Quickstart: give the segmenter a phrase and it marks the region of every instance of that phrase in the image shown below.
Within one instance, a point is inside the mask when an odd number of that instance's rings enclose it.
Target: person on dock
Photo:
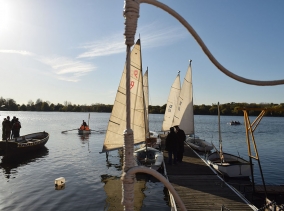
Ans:
[[[2,140],[6,140],[6,136],[5,125],[6,118],[5,117],[2,123]]]
[[[13,125],[16,121],[16,116],[13,116],[13,119],[11,121],[12,130],[11,131],[11,139],[14,138],[14,134]]]
[[[12,128],[10,120],[10,118],[8,115],[4,123],[5,131],[5,135],[6,135],[5,139],[10,139],[11,130]]]
[[[17,117],[12,127],[12,131],[14,132],[13,137],[14,138],[16,138],[20,136],[19,133],[20,135],[20,130],[21,126],[20,121],[19,123],[18,119]]]
[[[171,127],[170,130],[169,134],[167,136],[166,141],[166,145],[165,150],[168,151],[168,164],[171,165],[172,165],[172,155],[173,157],[173,163],[176,164],[177,162],[177,152],[178,148],[177,135],[175,132],[173,127]]]
[[[185,143],[186,137],[185,133],[182,129],[181,130],[177,124],[175,127],[174,125],[174,127],[176,131],[178,144],[177,157],[177,162],[181,163],[183,158],[184,148],[184,141]]]

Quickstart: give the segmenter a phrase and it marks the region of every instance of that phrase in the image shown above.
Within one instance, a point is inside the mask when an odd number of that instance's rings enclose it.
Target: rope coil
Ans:
[[[125,23],[124,21],[125,27],[125,34],[124,32],[125,39],[125,43],[127,46],[131,46],[134,45],[138,19],[139,17],[139,12],[140,0],[125,0],[124,3],[124,10],[123,15],[125,18]]]

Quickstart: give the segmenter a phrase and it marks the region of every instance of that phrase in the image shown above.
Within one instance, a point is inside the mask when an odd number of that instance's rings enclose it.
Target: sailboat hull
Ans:
[[[208,156],[207,160],[208,162],[215,170],[228,177],[247,177],[251,176],[251,167],[250,163],[242,158],[236,156],[231,154],[225,153],[223,153],[224,159],[225,162],[221,162],[220,157],[218,152],[214,152],[209,155]]]
[[[136,162],[136,165],[141,165],[149,167],[152,169],[157,170],[161,168],[164,160],[163,157],[163,152],[160,151],[151,147],[143,147],[143,148],[136,150],[133,154],[135,158]]]
[[[195,150],[201,151],[204,152],[208,152],[212,150],[213,149],[213,145],[210,143],[204,140],[197,138],[187,137],[186,141],[189,146]]]

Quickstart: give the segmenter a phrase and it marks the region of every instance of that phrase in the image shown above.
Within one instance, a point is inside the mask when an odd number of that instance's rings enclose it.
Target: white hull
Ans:
[[[215,153],[210,154],[207,159],[208,162],[214,169],[228,177],[247,177],[251,176],[251,172],[250,163],[247,161],[239,157],[230,154],[224,153],[223,152],[224,160],[226,162],[221,163],[220,159],[219,154],[218,152],[213,152]]]
[[[150,138],[148,140],[146,139],[147,144],[148,142],[147,146],[150,147],[160,150],[161,150],[161,139],[158,133],[154,131],[150,131]],[[149,140],[150,142],[147,141]]]
[[[161,167],[164,160],[163,157],[163,152],[160,151],[151,147],[147,147],[147,151],[145,146],[143,148],[136,150],[133,154],[137,163],[137,165],[143,165],[151,168],[155,170],[157,170]]]
[[[213,149],[213,145],[210,143],[204,140],[197,138],[187,137],[186,141],[190,147],[194,149],[195,150],[196,150],[204,152],[208,152],[212,150]]]

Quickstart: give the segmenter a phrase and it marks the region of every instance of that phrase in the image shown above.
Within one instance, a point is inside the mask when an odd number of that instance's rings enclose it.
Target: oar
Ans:
[[[74,129],[63,131],[60,133],[64,133],[68,131],[78,130],[78,128]]]

